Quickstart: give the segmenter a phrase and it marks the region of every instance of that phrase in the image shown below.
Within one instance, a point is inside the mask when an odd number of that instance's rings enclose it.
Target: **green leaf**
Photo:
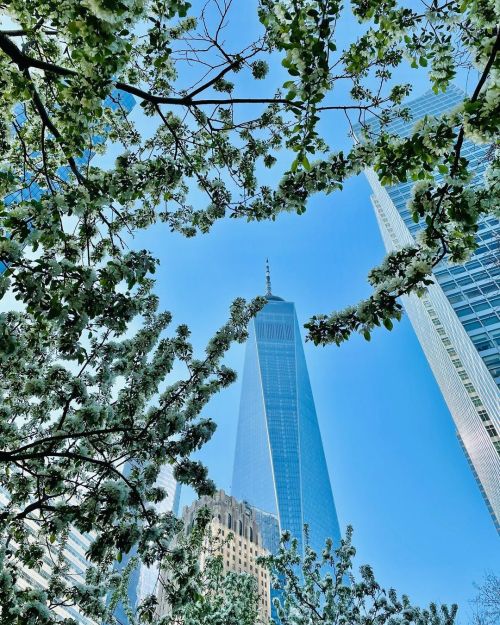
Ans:
[[[363,333],[363,338],[364,336],[365,340],[369,342],[371,339],[371,335],[369,331],[367,330],[366,329]]]
[[[393,324],[391,320],[392,319],[386,318],[383,321],[384,326],[389,330],[389,331],[393,329]]]

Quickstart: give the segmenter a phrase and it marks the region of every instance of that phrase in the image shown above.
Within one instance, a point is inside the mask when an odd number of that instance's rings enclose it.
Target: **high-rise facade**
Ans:
[[[444,259],[434,270],[434,283],[427,288],[423,298],[412,295],[403,297],[403,303],[455,422],[458,437],[496,526],[500,530],[500,259],[500,221],[491,215],[480,218],[477,236],[478,248],[468,262],[462,265],[452,265]],[[371,199],[386,249],[392,251],[414,243],[416,234],[424,226],[413,222],[407,204],[412,192],[412,182],[383,187],[374,171],[368,170],[366,174],[373,192]],[[440,115],[462,102],[463,92],[451,86],[446,92],[438,95],[430,92],[407,104],[413,117],[410,122],[394,121],[387,130],[408,137],[416,120],[426,115]],[[473,185],[481,185],[492,146],[474,144],[466,139],[461,152],[469,159]],[[374,127],[377,122],[367,122]]]
[[[148,595],[156,594],[158,590],[159,568],[157,562],[148,567],[142,562],[130,573],[128,584],[128,603],[134,611]],[[172,465],[166,464],[161,467],[155,486],[160,487],[165,491],[166,496],[162,501],[154,504],[155,511],[162,514],[170,512],[178,517],[179,509],[181,486],[174,478]],[[127,625],[129,620],[125,606],[119,601],[114,612],[115,618],[123,625]],[[135,545],[132,550],[124,556],[120,563],[115,563],[115,570],[121,571],[127,567],[131,559],[138,554]],[[130,464],[124,466],[124,474],[127,475],[130,470]]]
[[[258,623],[263,625],[268,623],[271,610],[270,574],[266,566],[258,562],[258,558],[269,555],[269,551],[264,547],[258,515],[254,509],[245,502],[240,502],[220,489],[212,497],[204,496],[184,508],[182,515],[185,532],[189,532],[202,509],[206,508],[210,510],[212,517],[208,530],[210,534],[205,548],[200,552],[199,566],[203,570],[208,558],[221,557],[223,576],[231,573],[244,574],[254,577],[257,583],[257,591],[259,596],[258,611]],[[163,577],[158,592],[158,617],[169,615],[170,607],[163,587],[169,584],[168,572],[162,572]]]
[[[19,560],[16,563],[17,567],[15,585],[22,591],[33,589],[44,592],[48,590],[51,577],[55,567],[62,563],[58,561],[60,557],[65,570],[62,576],[69,587],[85,582],[85,576],[89,563],[86,557],[86,553],[90,547],[93,539],[92,535],[81,533],[76,528],[71,527],[65,540],[62,552],[60,554],[61,545],[57,541],[52,544],[40,542],[43,552],[36,566],[30,567]],[[96,621],[83,615],[78,606],[68,601],[52,608],[56,617],[61,620],[70,620],[81,625],[97,625]],[[40,541],[38,523],[33,519],[24,519],[24,526],[28,533],[28,542]],[[0,509],[8,506],[10,501],[10,494],[0,486]],[[18,543],[13,539],[9,546],[14,552],[11,557],[15,557],[15,551],[18,547]]]
[[[33,171],[26,171],[24,174],[24,179],[19,181],[19,189],[4,197],[3,201],[5,205],[15,205],[21,201],[34,200],[39,200],[46,192],[37,181],[37,177]],[[121,109],[127,114],[131,112],[135,105],[135,98],[129,93],[117,90],[113,90],[112,97],[107,97],[104,102],[105,107],[114,110]],[[27,121],[27,113],[26,104],[19,103],[14,106],[13,111],[15,121],[18,126],[22,126]],[[78,167],[85,167],[89,161],[93,158],[94,154],[91,149],[86,148],[81,155],[74,159]],[[66,165],[60,167],[57,172],[60,179],[67,181],[71,174],[70,166]],[[104,137],[98,135],[92,138],[92,144],[95,145],[101,144],[105,141]],[[7,265],[2,261],[0,261],[0,275],[6,271]],[[32,228],[37,224],[31,224]]]
[[[86,571],[89,565],[86,555],[95,537],[90,534],[82,534],[75,527],[71,526],[63,550],[62,557],[67,568],[65,579],[71,585],[78,583],[84,583]],[[54,557],[52,551],[58,547],[57,541],[53,546],[45,549],[38,569],[19,565],[17,584],[20,589],[24,590],[30,588],[45,590],[48,586],[54,566]],[[38,200],[44,195],[45,191],[38,183],[34,172],[26,171],[23,180],[18,181],[20,189],[3,198],[3,203],[8,206],[27,200]],[[95,625],[95,621],[84,616],[80,611],[77,605],[67,605],[54,607],[55,614],[62,619],[71,619],[80,625]],[[129,113],[135,105],[135,100],[133,96],[125,92],[113,91],[113,97],[106,98],[104,105],[113,110],[120,108]],[[27,121],[26,107],[23,103],[15,104],[13,112],[17,124],[21,126]],[[75,159],[76,165],[83,167],[93,156],[92,150],[85,149],[83,154]],[[26,519],[25,523],[31,536],[37,536],[39,529],[36,521]],[[8,505],[10,498],[9,492],[0,488],[0,508]],[[68,180],[70,173],[70,166],[61,166],[57,172],[59,177],[64,180]],[[92,143],[96,145],[105,141],[101,136],[95,136]],[[4,262],[0,261],[0,275],[9,268]],[[139,573],[136,573],[136,585],[140,579]],[[30,226],[35,228],[36,224]]]
[[[163,488],[166,494],[164,500],[154,505],[157,513],[163,513],[172,512],[175,516],[179,516],[179,508],[181,488],[181,484],[176,481],[173,472],[172,465],[166,464],[161,467],[156,486]],[[158,577],[159,569],[157,563],[149,567],[143,564],[140,567],[137,589],[137,598],[139,603],[147,596],[155,593]]]
[[[269,513],[277,517],[280,531],[288,530],[298,540],[300,549],[304,548],[304,523],[309,526],[310,545],[320,554],[326,538],[332,538],[337,546],[340,539],[339,526],[298,323],[294,304],[272,294],[268,279],[267,303],[251,322],[246,349],[232,487],[233,496],[248,503],[258,509],[262,515]],[[274,550],[276,546],[276,532],[270,524],[267,538],[263,536],[265,547]]]

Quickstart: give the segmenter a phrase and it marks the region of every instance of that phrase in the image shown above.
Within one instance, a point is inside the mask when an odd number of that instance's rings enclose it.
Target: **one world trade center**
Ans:
[[[267,273],[267,303],[251,322],[246,349],[232,487],[233,496],[266,513],[277,516],[280,531],[288,530],[298,540],[300,551],[304,548],[304,523],[309,527],[309,543],[320,554],[326,538],[332,538],[335,546],[339,545],[340,537],[339,526],[298,323],[294,304],[272,294],[268,268]]]

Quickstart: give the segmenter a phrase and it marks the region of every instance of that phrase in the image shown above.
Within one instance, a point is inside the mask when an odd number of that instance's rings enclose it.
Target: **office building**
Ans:
[[[71,527],[64,547],[63,558],[67,567],[66,581],[70,584],[80,583],[84,582],[86,570],[89,564],[85,555],[88,550],[93,539],[91,535],[80,533],[76,528]],[[51,558],[51,551],[55,551],[57,543],[50,548],[46,548],[38,570],[19,565],[17,584],[20,589],[46,589],[52,572],[54,563]],[[38,183],[34,172],[27,171],[19,185],[20,189],[4,198],[4,204],[8,206],[15,205],[21,201],[34,200],[39,200],[45,192],[42,186]],[[67,605],[54,608],[54,612],[62,619],[72,619],[82,625],[93,625],[94,621],[83,616],[76,606]],[[105,105],[112,109],[120,107],[128,113],[136,104],[132,95],[122,92],[115,92],[112,98],[107,98]],[[26,107],[23,103],[17,103],[13,110],[15,121],[20,127],[27,121]],[[38,535],[37,521],[25,520],[29,532],[33,539]],[[82,166],[92,157],[91,151],[85,150],[84,154],[76,160],[77,165]],[[0,507],[6,506],[9,501],[9,492],[1,490],[0,495]],[[69,167],[65,166],[60,168],[57,173],[61,179],[67,180],[70,172]],[[9,267],[4,262],[0,261],[0,275]],[[103,138],[95,137],[94,144],[101,143]],[[30,227],[36,227],[35,223]]]
[[[452,265],[445,259],[434,268],[434,283],[427,288],[423,298],[412,295],[402,298],[406,310],[456,425],[458,438],[477,481],[496,526],[500,532],[500,269],[499,257],[500,221],[492,216],[483,216],[479,221],[476,252],[464,265]],[[416,234],[424,225],[414,223],[407,207],[412,191],[412,182],[383,187],[375,172],[369,169],[366,174],[373,192],[371,198],[386,250],[392,251],[414,243]],[[463,100],[463,93],[452,85],[445,93],[436,94],[430,92],[408,103],[412,118],[410,122],[396,120],[389,125],[388,130],[404,137],[411,133],[415,121],[426,115],[439,115],[453,108]],[[461,154],[468,159],[472,176],[471,185],[480,185],[491,154],[491,146],[475,144],[465,139]],[[378,122],[372,120],[367,122],[375,130]],[[359,125],[353,132],[361,136]],[[441,180],[442,176],[436,173],[436,179]]]
[[[128,603],[134,611],[147,596],[158,593],[159,568],[156,563],[149,567],[142,563],[130,573],[128,588]],[[161,467],[155,485],[164,489],[166,496],[163,501],[153,504],[156,511],[161,514],[170,512],[178,517],[181,486],[174,478],[172,465],[166,464]],[[115,609],[114,615],[122,625],[127,625],[129,621],[125,608],[120,601]],[[115,569],[119,571],[124,570],[129,563],[131,558],[138,554],[135,546],[129,553],[124,555],[121,562],[115,564]],[[126,465],[124,469],[125,476],[130,470],[130,465]]]
[[[267,568],[256,562],[259,557],[268,555],[269,551],[264,548],[260,529],[255,512],[246,502],[240,502],[227,494],[222,490],[218,490],[213,497],[204,496],[183,510],[182,518],[186,532],[190,531],[197,516],[203,508],[208,508],[212,516],[208,530],[212,538],[206,549],[201,551],[199,564],[202,571],[208,558],[222,557],[223,575],[230,573],[246,574],[250,575],[256,579],[259,597],[258,622],[264,624],[268,623],[271,608],[270,587],[270,577]],[[158,595],[159,605],[159,616],[163,616],[169,613],[168,602],[160,587]],[[164,583],[168,583],[168,579],[164,578]]]
[[[19,189],[11,193],[4,197],[3,201],[6,206],[15,205],[23,201],[40,200],[47,191],[44,187],[48,184],[43,178],[45,185],[39,182],[39,177],[34,171],[25,171],[23,179],[19,181]],[[135,107],[135,98],[129,93],[115,90],[110,98],[109,95],[104,102],[105,106],[112,110],[122,109],[127,115]],[[19,103],[14,106],[13,111],[14,121],[18,126],[22,126],[27,120],[27,106],[23,103]],[[78,167],[85,167],[89,161],[93,158],[94,154],[91,149],[86,148],[81,155],[75,158],[75,162]],[[71,174],[70,166],[60,166],[57,172],[58,177],[64,181],[68,181]],[[96,136],[92,138],[92,145],[102,144],[106,139],[101,136]],[[8,267],[4,262],[0,260],[0,275],[5,272]],[[28,225],[33,228],[37,225],[32,223]]]
[[[180,500],[181,486],[174,478],[172,465],[167,464],[162,466],[156,485],[164,489],[167,495],[163,501],[155,504],[155,508],[158,513],[164,513],[171,512],[177,517],[179,513],[179,504]],[[137,596],[139,603],[147,596],[155,593],[158,579],[159,568],[156,564],[149,567],[142,564],[140,568],[137,589]]]
[[[93,538],[91,535],[81,533],[76,528],[72,527],[69,532],[62,553],[62,563],[66,568],[66,573],[62,576],[69,587],[85,581],[85,574],[88,564],[86,553],[89,548]],[[15,584],[21,590],[34,589],[44,591],[48,589],[50,578],[58,561],[60,546],[57,542],[44,545],[42,541],[43,553],[38,567],[29,567],[18,561],[17,566],[17,577]],[[86,617],[80,611],[77,606],[68,601],[64,604],[53,608],[54,613],[59,620],[72,619],[80,625],[97,625],[95,621]],[[38,523],[31,519],[25,519],[24,524],[28,534],[28,540],[40,544]],[[9,493],[0,487],[0,509],[6,507],[10,500]],[[14,551],[13,555],[15,559],[15,551],[18,546],[14,539],[10,544],[10,548]]]
[[[305,540],[304,523],[309,526],[310,545],[320,554],[326,538],[332,538],[338,547],[340,539],[339,526],[300,333],[294,304],[272,294],[268,266],[267,271],[267,303],[251,322],[246,348],[232,486],[232,493],[235,498],[246,501],[263,513],[271,514],[278,519],[279,531],[288,530],[298,540],[299,548],[303,553]],[[277,542],[276,533],[271,526],[263,545],[274,552]]]

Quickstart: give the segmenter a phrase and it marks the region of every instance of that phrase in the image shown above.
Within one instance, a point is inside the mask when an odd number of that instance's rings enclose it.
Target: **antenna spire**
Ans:
[[[266,294],[268,296],[272,296],[271,285],[270,270],[269,265],[269,261],[270,260],[266,259]]]

